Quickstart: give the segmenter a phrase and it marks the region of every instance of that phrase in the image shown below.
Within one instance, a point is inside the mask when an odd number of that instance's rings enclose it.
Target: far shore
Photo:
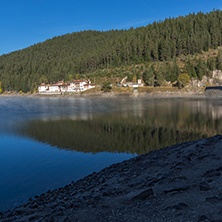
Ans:
[[[0,94],[0,97],[39,97],[39,98],[43,97],[47,97],[76,98],[96,98],[94,97],[103,98],[110,98],[131,97],[140,97],[138,98],[155,97],[160,98],[165,97],[163,98],[170,97],[205,97],[205,95],[203,91],[185,91],[179,90],[181,91],[168,91],[162,92],[164,91],[144,92],[140,92],[137,94],[135,94],[131,92],[103,92],[83,93],[75,93],[55,94],[44,94],[32,93],[34,94],[28,93],[17,93],[19,92],[4,93]]]

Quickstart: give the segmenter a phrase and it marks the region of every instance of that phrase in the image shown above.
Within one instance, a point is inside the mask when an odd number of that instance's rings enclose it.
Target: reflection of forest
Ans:
[[[128,152],[140,154],[144,153],[177,143],[208,137],[222,132],[222,120],[220,119],[215,120],[201,113],[188,110],[182,106],[181,109],[170,112],[160,112],[161,107],[155,108],[145,112],[146,111],[135,112],[131,114],[109,114],[101,116],[93,116],[92,118],[85,120],[80,119],[74,120],[70,119],[50,120],[40,120],[30,121],[23,130],[23,135],[30,137],[39,141],[47,143],[53,146],[70,150],[74,150],[84,152]]]

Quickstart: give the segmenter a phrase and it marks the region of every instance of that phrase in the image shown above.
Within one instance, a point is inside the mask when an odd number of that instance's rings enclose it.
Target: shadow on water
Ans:
[[[212,136],[218,133],[222,133],[222,119],[215,119],[199,112],[189,112],[187,109],[180,109],[173,112],[163,112],[163,110],[159,110],[152,109],[147,112],[141,112],[140,115],[131,114],[127,113],[117,114],[94,115],[87,119],[76,119],[74,120],[70,118],[60,119],[36,120],[30,121],[26,123],[26,127],[23,128],[21,132],[23,135],[41,142],[55,146],[61,149],[72,150],[83,152],[89,152],[93,153],[104,152],[133,153],[142,154],[168,146],[186,141],[195,140]]]

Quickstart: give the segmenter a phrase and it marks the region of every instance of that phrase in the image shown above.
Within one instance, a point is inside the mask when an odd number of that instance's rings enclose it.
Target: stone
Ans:
[[[27,211],[26,208],[22,207],[23,208],[19,208],[15,209],[16,214],[20,215],[25,213]]]
[[[188,187],[190,186],[180,186],[182,187],[171,188],[173,189],[164,190],[165,193],[170,193],[171,192],[178,191],[179,192],[184,191],[190,188]]]
[[[210,188],[208,183],[204,181],[200,183],[199,186],[200,190],[203,191],[208,191]]]
[[[198,220],[198,222],[207,221],[208,221],[208,217],[204,215],[201,215]]]
[[[33,215],[35,216],[31,216],[29,219],[29,221],[39,221],[37,220],[41,217],[38,215]]]
[[[140,193],[131,199],[134,200],[144,200],[149,197],[152,196],[153,196],[154,193],[152,188],[150,188]]]
[[[220,168],[214,169],[204,172],[205,173],[201,176],[204,177],[217,177],[221,175],[220,171],[222,170],[221,166]]]
[[[210,203],[215,203],[221,200],[217,197],[215,196],[212,197],[210,197],[206,198],[206,201]]]
[[[198,156],[198,159],[201,160],[211,155],[207,153],[208,154],[205,154]]]
[[[67,209],[73,208],[73,203],[71,201],[67,203],[66,206]]]
[[[29,207],[32,208],[38,208],[38,206],[37,202],[35,202]]]
[[[185,202],[181,202],[177,204],[172,207],[173,208],[177,210],[183,210],[188,208],[188,206]]]

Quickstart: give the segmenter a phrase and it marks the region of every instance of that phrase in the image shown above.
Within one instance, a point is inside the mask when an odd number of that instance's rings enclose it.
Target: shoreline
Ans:
[[[216,136],[195,141],[186,142],[163,148],[160,150],[150,152],[110,166],[97,173],[93,173],[86,177],[70,184],[52,191],[47,192],[29,199],[27,203],[13,209],[0,214],[0,221],[7,221],[207,221],[218,221],[222,216],[222,169],[221,165],[222,157],[222,135],[216,135]]]
[[[156,92],[151,92],[149,93],[145,92],[141,92],[136,96],[132,93],[123,93],[111,92],[105,93],[101,92],[97,93],[77,94],[44,94],[16,93],[7,93],[9,94],[4,93],[0,95],[0,99],[2,97],[35,97],[40,98],[44,97],[49,98],[47,97],[67,98],[118,98],[125,97],[144,98],[154,98],[152,97],[161,98],[167,98],[165,97],[173,98],[178,97],[183,98],[183,97],[187,98],[192,97],[197,97],[208,98],[203,94],[205,93],[195,92],[164,92],[158,91]]]

